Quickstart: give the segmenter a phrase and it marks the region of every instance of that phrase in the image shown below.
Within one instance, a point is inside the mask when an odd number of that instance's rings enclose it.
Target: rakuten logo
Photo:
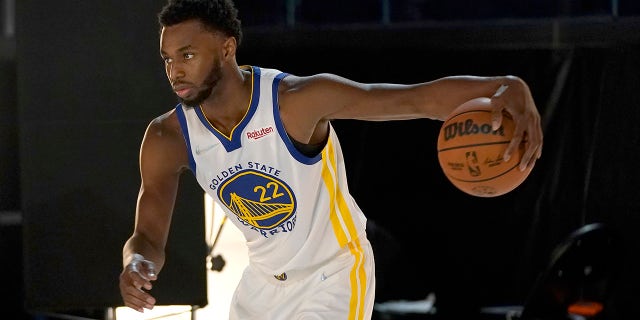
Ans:
[[[247,134],[247,138],[256,140],[265,136],[273,132],[274,131],[273,127],[267,127],[252,131],[245,133]]]

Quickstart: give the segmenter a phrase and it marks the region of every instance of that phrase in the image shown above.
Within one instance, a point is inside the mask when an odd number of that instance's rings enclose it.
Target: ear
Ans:
[[[227,37],[223,44],[222,48],[223,50],[223,58],[226,59],[234,58],[236,53],[237,46],[237,42],[235,38],[236,37]]]

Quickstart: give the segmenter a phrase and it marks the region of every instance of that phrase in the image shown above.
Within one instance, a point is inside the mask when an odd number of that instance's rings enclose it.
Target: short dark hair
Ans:
[[[240,45],[242,38],[241,22],[238,18],[238,12],[232,0],[168,0],[167,4],[164,6],[158,15],[158,21],[161,27],[171,26],[188,20],[195,19],[200,20],[209,31],[221,31],[228,36],[235,37],[238,46]]]

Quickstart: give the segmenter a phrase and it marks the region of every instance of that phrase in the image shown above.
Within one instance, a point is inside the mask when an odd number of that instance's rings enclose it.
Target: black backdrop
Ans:
[[[17,1],[17,39],[18,85],[24,252],[25,305],[28,310],[62,313],[71,310],[100,309],[119,305],[118,276],[121,270],[121,248],[133,229],[135,205],[140,181],[138,167],[138,148],[146,126],[152,118],[169,108],[176,101],[168,89],[158,52],[157,24],[154,14],[159,8],[159,1],[128,1],[119,3],[99,1],[58,1],[49,3]],[[168,247],[166,268],[156,286],[159,304],[207,305],[205,259],[206,253],[203,194],[190,174],[182,177],[182,191],[178,200]]]
[[[312,30],[297,32],[279,30],[245,29],[246,40],[238,52],[238,63],[278,68],[299,75],[330,71],[358,81],[411,83],[453,74],[499,75],[516,73],[529,83],[543,116],[545,131],[544,153],[527,181],[512,193],[494,199],[474,198],[455,190],[444,178],[436,162],[435,139],[440,123],[423,120],[381,123],[339,121],[335,123],[345,150],[353,194],[370,219],[374,248],[378,253],[379,301],[398,298],[421,298],[435,290],[441,310],[475,310],[480,305],[522,302],[549,252],[567,233],[589,222],[607,222],[622,236],[625,253],[639,252],[637,232],[640,203],[637,197],[639,150],[640,93],[638,23],[617,30],[613,22],[593,32],[594,25],[581,37],[580,28],[560,25],[566,38],[551,40],[551,24],[508,26],[464,27],[447,29]],[[22,210],[24,214],[25,304],[31,310],[60,310],[114,306],[121,304],[117,291],[121,245],[131,231],[139,178],[137,168],[138,145],[147,122],[174,105],[158,56],[155,14],[164,1],[101,2],[37,3],[17,1],[18,41],[17,50]],[[167,268],[156,290],[162,304],[206,304],[205,253],[202,195],[191,177],[186,174],[170,239]],[[616,286],[617,319],[637,319],[633,306],[639,291],[638,264],[627,258],[620,266]],[[627,33],[632,42],[619,40]]]

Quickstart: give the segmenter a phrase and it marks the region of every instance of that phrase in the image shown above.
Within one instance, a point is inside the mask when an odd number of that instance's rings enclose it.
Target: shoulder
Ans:
[[[313,88],[316,86],[320,86],[332,84],[338,84],[342,83],[349,82],[349,80],[340,76],[334,74],[328,73],[319,73],[305,76],[301,76],[287,73],[281,82],[284,87],[291,89],[304,89]]]
[[[152,134],[149,138],[157,137],[160,139],[170,139],[176,136],[181,137],[182,133],[181,129],[175,109],[173,109],[151,120],[147,128],[147,135]]]
[[[327,92],[340,93],[346,90],[361,89],[362,84],[334,74],[328,73],[320,73],[307,76],[300,76],[289,74],[283,78],[279,86],[279,96],[288,95],[299,96],[303,95],[308,96],[314,96],[318,95],[326,97]]]
[[[320,73],[307,76],[303,76],[289,75],[284,78],[279,86],[278,91],[279,100],[282,106],[286,108],[301,106],[308,111],[312,111],[309,109],[317,109],[318,115],[322,117],[339,109],[352,104],[356,100],[363,99],[370,88],[367,84],[357,82],[335,74],[327,73]]]
[[[188,164],[187,149],[186,145],[176,113],[175,108],[151,120],[147,127],[141,146],[141,153],[149,155],[153,158],[159,159],[163,159],[163,161],[172,162],[179,168]]]

